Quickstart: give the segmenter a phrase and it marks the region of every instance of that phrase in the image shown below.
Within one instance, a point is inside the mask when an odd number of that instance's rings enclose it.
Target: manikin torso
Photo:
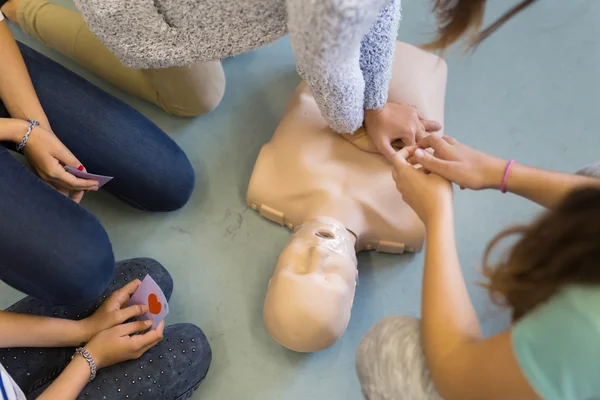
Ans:
[[[270,142],[264,145],[256,162],[249,186],[247,197],[248,204],[267,218],[292,229],[317,216],[329,216],[338,220],[357,236],[356,251],[375,249],[382,252],[399,253],[406,251],[419,251],[423,245],[424,228],[417,216],[403,201],[392,180],[389,163],[382,156],[363,151],[329,129],[305,83],[301,83],[290,100],[282,120]],[[446,74],[445,63],[435,56],[403,43],[398,44],[388,101],[415,105],[425,117],[443,123],[443,115]],[[361,136],[365,133],[359,131],[354,135]]]
[[[247,203],[268,219],[294,230],[291,240],[282,253],[270,283],[265,304],[264,317],[267,328],[277,342],[295,351],[308,352],[320,350],[333,344],[346,329],[354,296],[355,281],[348,281],[347,276],[357,276],[355,252],[365,250],[396,253],[420,251],[424,240],[424,226],[417,216],[402,199],[391,176],[390,166],[383,156],[359,149],[372,146],[363,130],[355,133],[352,143],[329,129],[306,85],[301,83],[290,100],[281,122],[271,140],[261,148],[248,188]],[[445,63],[438,57],[398,41],[388,101],[415,105],[425,117],[442,123],[447,72]],[[328,269],[341,278],[335,281],[326,278]],[[336,306],[324,307],[318,304],[332,304]]]

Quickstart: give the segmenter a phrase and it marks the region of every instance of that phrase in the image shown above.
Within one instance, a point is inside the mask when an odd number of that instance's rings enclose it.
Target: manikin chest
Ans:
[[[333,217],[341,222],[357,236],[357,251],[370,250],[392,253],[402,253],[406,251],[418,251],[422,248],[424,237],[424,227],[418,217],[402,199],[391,176],[390,164],[381,156],[363,151],[329,129],[318,108],[306,84],[302,83],[294,93],[289,102],[281,122],[271,140],[263,146],[258,156],[248,188],[247,203],[264,217],[292,229],[312,218],[319,216]],[[396,57],[405,61],[395,62],[389,97],[390,101],[412,104],[418,107],[426,117],[443,123],[443,113],[446,77],[446,65],[437,57],[405,44],[398,43]],[[412,76],[411,82],[404,82],[401,76]]]

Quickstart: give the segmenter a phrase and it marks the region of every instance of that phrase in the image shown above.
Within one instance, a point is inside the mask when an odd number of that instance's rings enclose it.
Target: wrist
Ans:
[[[384,110],[385,106],[385,105],[379,108],[365,109],[364,112],[364,117],[365,121],[372,118],[376,116]]]
[[[99,331],[94,325],[89,317],[82,320],[76,321],[77,325],[77,339],[79,340],[79,344],[86,343],[90,341]]]
[[[500,190],[508,162],[509,161],[497,158],[491,158],[489,162],[485,167],[484,172],[485,180],[483,184],[483,189],[491,189]]]
[[[427,218],[424,222],[427,228],[433,223],[437,221],[441,221],[446,220],[449,218],[453,218],[453,210],[452,199],[443,198],[433,203],[431,209],[427,213]]]
[[[91,376],[91,370],[89,362],[80,354],[75,354],[69,364],[74,369],[78,371],[81,375],[81,376],[86,378],[87,382]]]
[[[108,366],[110,365],[105,365],[105,363],[101,356],[101,351],[98,350],[97,345],[97,341],[92,342],[85,345],[85,348],[94,361],[97,370],[99,370]]]

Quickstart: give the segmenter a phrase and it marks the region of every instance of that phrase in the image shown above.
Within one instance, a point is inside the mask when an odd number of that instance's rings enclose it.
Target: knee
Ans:
[[[169,162],[163,165],[165,169],[162,184],[158,187],[153,195],[153,199],[149,205],[148,211],[157,212],[169,212],[178,210],[184,207],[190,199],[195,187],[196,178],[194,169],[184,152],[180,148]]]
[[[175,370],[185,370],[187,375],[185,380],[179,378],[179,384],[183,381],[188,382],[193,385],[202,381],[206,376],[210,367],[212,359],[212,351],[209,343],[203,331],[198,327],[192,324],[185,323],[168,326],[165,330],[164,335],[167,340],[173,342],[173,346],[181,350],[177,359],[178,365],[175,365]],[[185,390],[178,389],[178,391],[185,392]]]
[[[389,346],[395,346],[397,352],[415,353],[421,350],[420,320],[416,318],[408,316],[390,316],[380,320],[365,334],[360,343],[357,352],[357,367],[369,364],[369,360],[378,355],[384,353],[384,349]]]
[[[151,212],[170,212],[178,210],[185,206],[191,197],[195,187],[195,172],[185,153],[178,146],[174,144],[168,148],[164,148],[162,153],[146,163],[149,167],[137,177],[133,185],[129,185],[125,182],[122,183],[122,199],[137,208]]]
[[[162,109],[170,115],[180,117],[198,117],[209,113],[215,110],[221,102],[224,92],[224,86],[222,89],[206,94],[200,95],[183,102],[180,101],[176,103],[170,102],[159,97],[159,102]]]
[[[220,103],[224,95],[226,84],[225,75],[220,62],[215,61],[191,66],[192,69],[198,68],[197,75],[188,80],[185,93],[180,92],[175,94],[162,95],[158,92],[158,101],[160,106],[168,113],[175,116],[188,117],[194,117],[203,115],[215,110]]]
[[[428,399],[435,400],[440,399],[429,373],[422,344],[420,320],[416,318],[407,316],[391,316],[381,320],[372,327],[362,339],[357,351],[356,362],[356,369],[363,393],[368,398],[375,398],[388,399],[395,398]]]

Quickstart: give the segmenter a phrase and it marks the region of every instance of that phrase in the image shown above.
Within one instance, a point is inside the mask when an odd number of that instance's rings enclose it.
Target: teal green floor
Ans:
[[[193,399],[252,399],[361,399],[359,387],[354,371],[354,354],[361,337],[378,318],[391,314],[419,315],[423,254],[396,256],[368,253],[359,256],[360,279],[351,322],[346,334],[334,347],[314,355],[301,355],[285,350],[270,339],[262,323],[261,310],[267,282],[289,234],[287,230],[266,221],[245,206],[244,197],[252,167],[261,145],[268,141],[298,80],[288,39],[283,39],[269,47],[225,61],[228,86],[223,103],[212,114],[194,119],[171,118],[158,109],[119,92],[65,58],[14,31],[20,39],[133,105],[167,131],[187,152],[198,174],[197,188],[189,204],[179,213],[152,215],[133,210],[104,193],[88,195],[83,203],[103,222],[112,239],[118,259],[147,255],[161,261],[173,274],[175,286],[168,323],[193,322],[205,330],[213,349],[213,363],[208,376]],[[473,56],[461,58],[456,55],[448,57],[449,75],[446,109],[446,133],[484,151],[544,168],[572,171],[599,158],[600,84],[599,70],[600,2],[589,0],[576,1],[544,0],[489,39]],[[456,215],[460,256],[469,288],[486,333],[492,333],[508,326],[507,315],[491,305],[484,291],[475,285],[481,253],[488,239],[505,225],[529,220],[539,209],[509,194],[464,192],[456,193]],[[404,2],[404,20],[398,38],[411,43],[422,43],[433,28],[427,0]],[[0,306],[7,306],[20,298],[21,294],[1,285]],[[510,1],[494,2],[489,17],[496,17]]]

